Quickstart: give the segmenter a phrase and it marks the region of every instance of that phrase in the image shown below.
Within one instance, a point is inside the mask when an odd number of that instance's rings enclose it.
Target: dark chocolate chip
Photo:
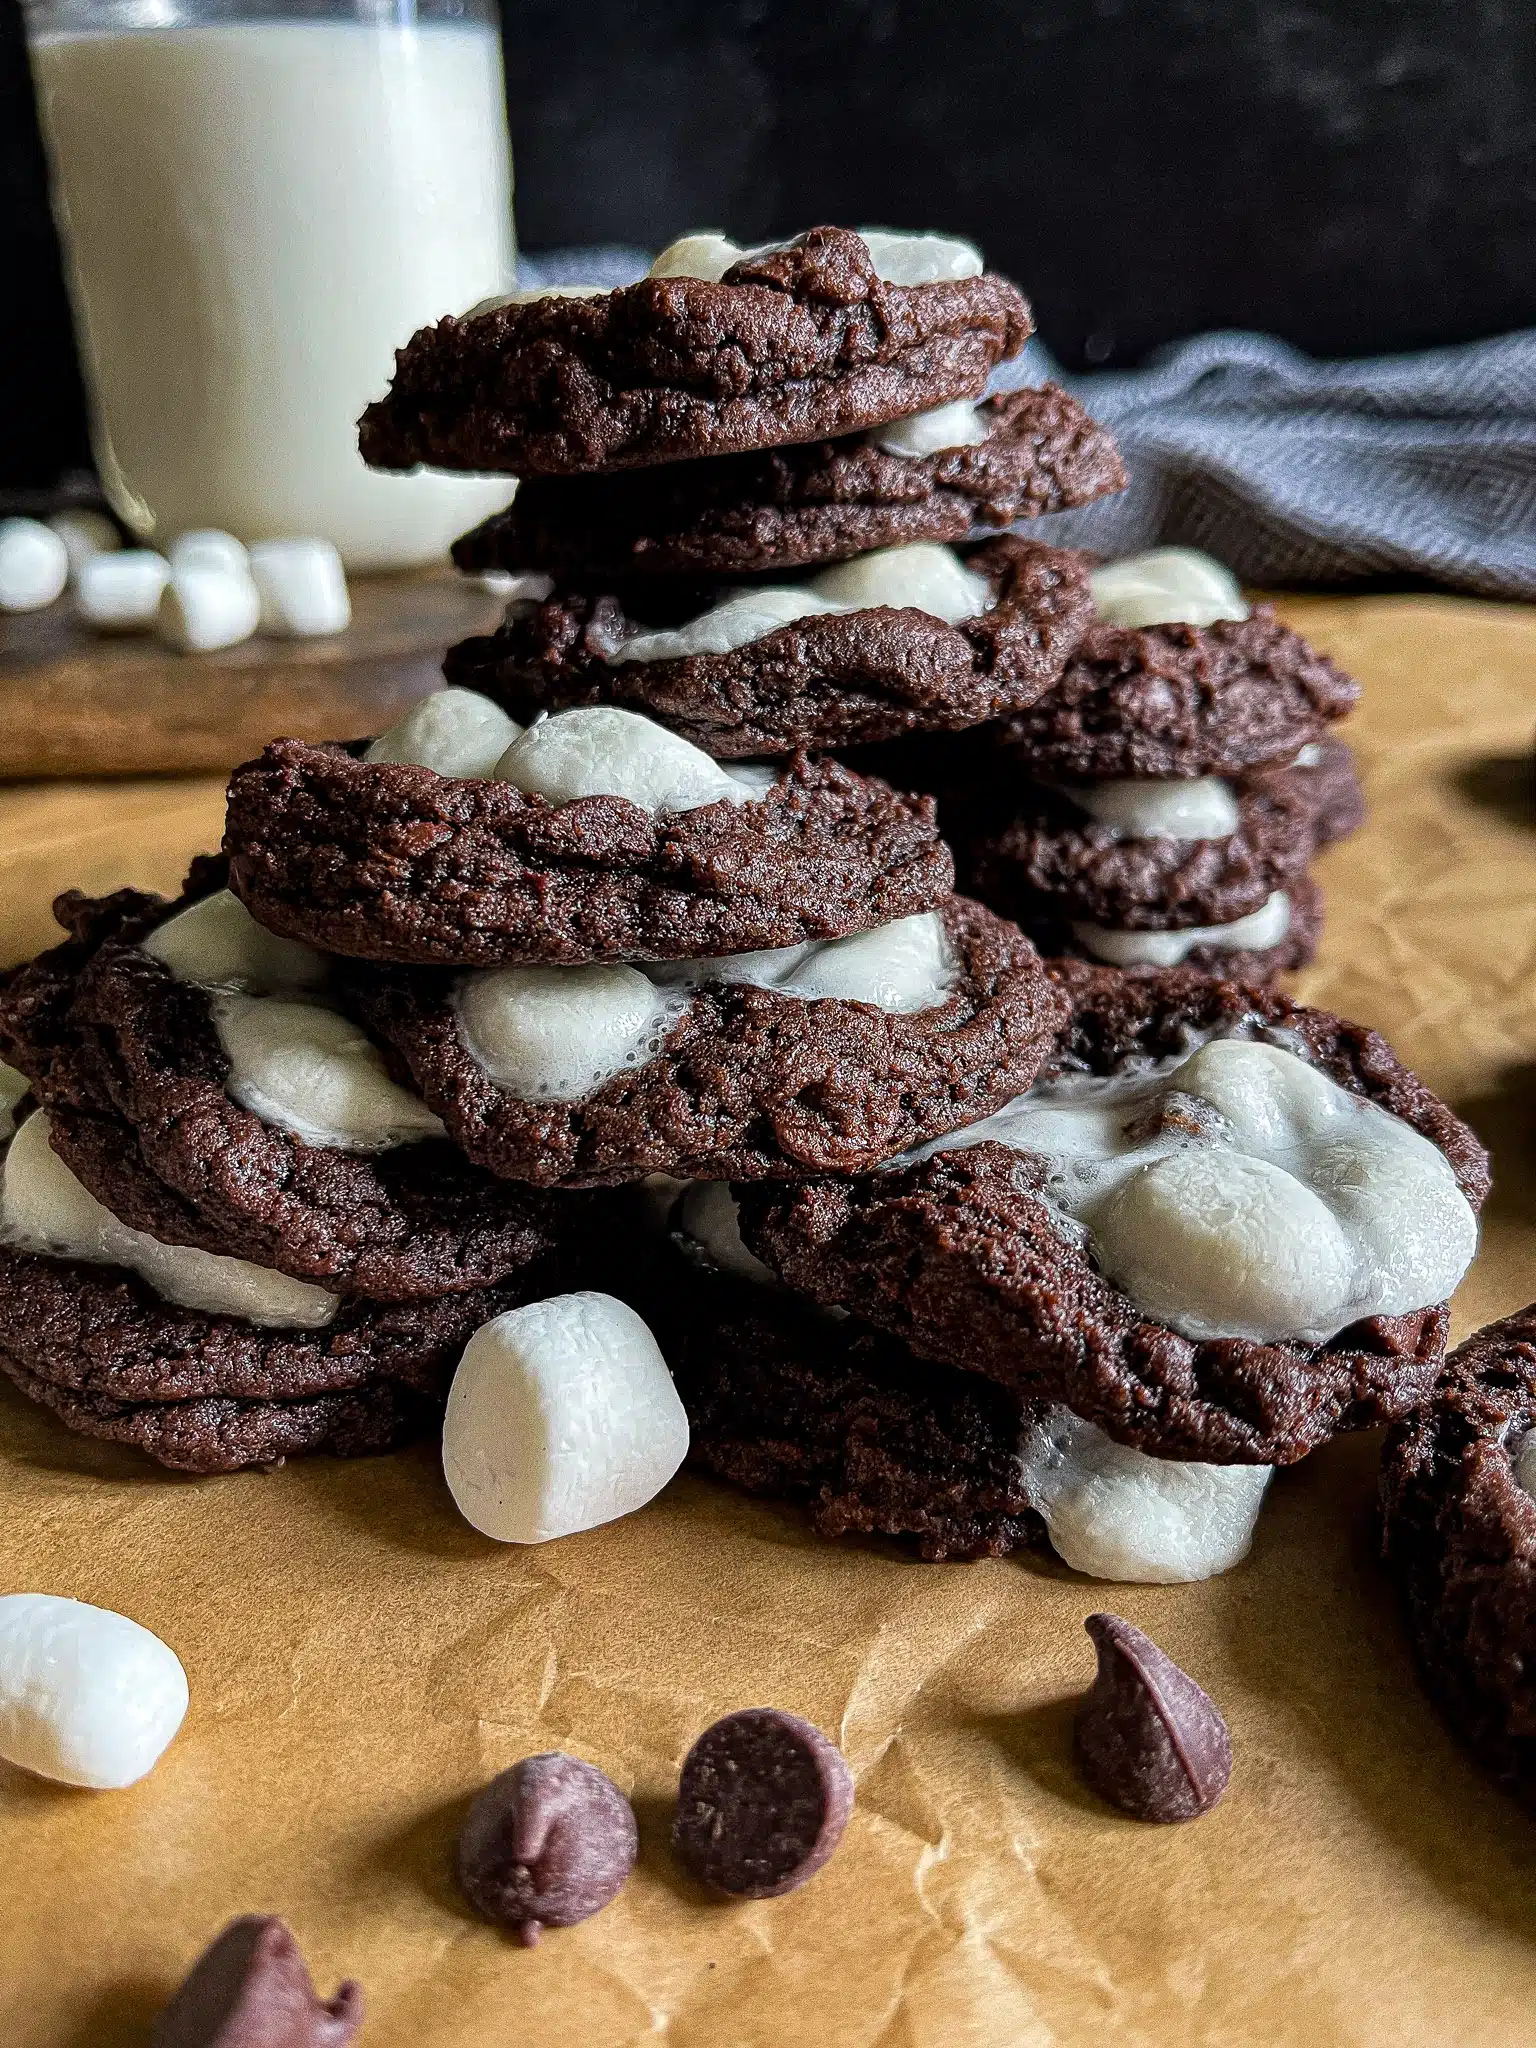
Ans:
[[[526,1946],[536,1944],[543,1926],[569,1926],[590,1917],[612,1901],[626,1881],[637,1857],[637,1826],[629,1801],[601,1771],[561,1752],[532,1755],[496,1777],[477,1795],[457,1842],[457,1880],[470,1904],[488,1920],[516,1932]]]
[[[691,1873],[710,1889],[735,1897],[777,1897],[799,1887],[826,1863],[838,1843],[854,1804],[853,1778],[841,1753],[816,1727],[794,1715],[770,1707],[740,1711],[715,1722],[694,1744],[683,1764],[673,1836],[674,1851]]]
[[[1097,1612],[1084,1623],[1098,1650],[1098,1675],[1077,1709],[1073,1751],[1082,1777],[1103,1799],[1134,1817],[1155,1822],[1188,1821],[1212,1809],[1227,1788],[1233,1761],[1226,1723],[1207,1693],[1141,1631],[1118,1616]]]
[[[254,1915],[234,1919],[208,1947],[152,2028],[152,2048],[343,2048],[356,2037],[363,2017],[362,1989],[353,1981],[344,1982],[330,2001],[319,2000],[295,1938],[280,1918]]]

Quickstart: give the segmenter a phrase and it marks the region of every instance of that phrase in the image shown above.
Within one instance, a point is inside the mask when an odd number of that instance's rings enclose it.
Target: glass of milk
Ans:
[[[92,409],[97,462],[113,506],[138,534],[161,545],[188,528],[224,527],[247,541],[298,533],[329,537],[354,571],[415,565],[440,557],[452,537],[508,501],[508,479],[369,473],[356,451],[356,417],[388,385],[395,350],[419,327],[512,287],[515,261],[500,39],[492,0],[27,0],[29,44]]]

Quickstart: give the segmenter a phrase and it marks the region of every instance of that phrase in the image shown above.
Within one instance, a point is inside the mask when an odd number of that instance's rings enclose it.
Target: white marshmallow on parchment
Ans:
[[[687,993],[661,988],[637,968],[619,963],[575,966],[514,966],[470,972],[460,981],[456,1003],[461,1035],[471,1056],[493,1081],[520,1099],[558,1101],[581,1100],[623,1072],[655,1057],[666,1033],[687,1008]]]
[[[344,567],[339,553],[330,541],[313,537],[287,537],[258,542],[249,549],[249,571],[260,598],[259,630],[274,637],[321,637],[341,633],[351,622],[351,604]]]
[[[40,1109],[27,1118],[11,1141],[0,1171],[0,1230],[8,1244],[44,1255],[120,1266],[138,1274],[164,1301],[210,1314],[229,1316],[266,1328],[318,1329],[335,1320],[339,1298],[316,1286],[238,1258],[164,1242],[123,1223],[85,1188],[50,1145],[48,1116]]]
[[[164,963],[177,982],[264,993],[321,989],[329,979],[330,965],[325,955],[301,942],[274,934],[258,923],[237,896],[227,888],[202,897],[148,933],[140,942],[140,949]]]
[[[120,1789],[138,1782],[153,1768],[182,1725],[190,1699],[185,1671],[172,1649],[153,1633],[120,1613],[73,1599],[38,1593],[0,1595],[0,1757],[39,1776],[64,1784],[95,1789]]]
[[[115,553],[123,548],[123,541],[117,525],[104,513],[90,508],[71,508],[52,516],[46,523],[64,543],[68,559],[71,578],[77,579],[85,562],[100,555]]]
[[[66,587],[71,569],[65,541],[45,523],[25,517],[0,518],[0,612],[23,613],[42,609],[56,601]]]
[[[224,1085],[230,1098],[264,1122],[288,1130],[310,1145],[367,1155],[443,1134],[443,1124],[424,1102],[391,1079],[379,1050],[351,1020],[312,1003],[219,990],[212,995],[211,1010],[220,1043],[231,1065]]]
[[[403,717],[372,742],[363,755],[364,761],[420,765],[450,778],[489,779],[496,774],[498,762],[524,730],[491,700],[477,692],[450,686],[420,699]]]
[[[96,631],[104,633],[147,631],[155,627],[161,599],[170,577],[170,566],[163,557],[145,548],[93,554],[81,563],[75,574],[75,606],[81,621]]]
[[[602,1525],[637,1510],[661,1491],[683,1463],[689,1444],[688,1420],[659,1348],[646,1323],[629,1306],[606,1294],[580,1291],[505,1312],[476,1332],[465,1349],[449,1395],[443,1433],[444,1476],[459,1510],[476,1529],[500,1542],[541,1543]]]
[[[184,654],[210,652],[243,642],[255,633],[260,619],[261,599],[248,569],[194,560],[178,567],[173,560],[170,578],[162,592],[157,613],[157,628],[162,639]]]
[[[1070,1567],[1094,1578],[1141,1583],[1183,1583],[1207,1579],[1231,1569],[1247,1555],[1273,1467],[1252,1465],[1222,1465],[1155,1458],[1118,1443],[1097,1427],[1058,1405],[1030,1430],[1021,1453],[1023,1486],[1033,1508],[1046,1522],[1052,1547]]]
[[[1089,581],[1098,616],[1104,622],[1130,629],[1177,622],[1203,628],[1222,620],[1242,621],[1251,615],[1235,576],[1220,562],[1199,550],[1164,546],[1125,557],[1092,570]]]
[[[571,709],[539,720],[514,739],[496,765],[496,777],[559,806],[597,794],[624,797],[651,815],[682,813],[722,801],[737,804],[751,800],[755,792],[696,745],[638,713],[612,706]]]

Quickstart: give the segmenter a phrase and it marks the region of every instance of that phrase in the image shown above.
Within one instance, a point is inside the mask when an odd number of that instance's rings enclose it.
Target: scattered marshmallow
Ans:
[[[600,794],[623,797],[650,814],[677,814],[720,802],[749,802],[754,792],[696,745],[640,714],[611,706],[570,710],[537,721],[513,741],[495,767],[496,776],[528,794],[541,796],[557,806]]]
[[[340,554],[330,541],[309,537],[272,539],[254,544],[249,551],[249,570],[260,598],[260,631],[282,637],[314,637],[338,634],[351,623],[351,606],[346,577]]]
[[[16,1127],[14,1112],[17,1105],[30,1089],[30,1082],[27,1076],[5,1062],[0,1061],[0,1142],[7,1140],[14,1134]]]
[[[155,626],[162,596],[170,579],[170,566],[163,556],[144,548],[111,553],[101,552],[87,556],[75,571],[75,605],[81,622],[102,633],[146,631]]]
[[[65,589],[70,573],[69,554],[64,540],[45,523],[28,518],[14,517],[0,520],[0,611],[19,613],[40,610],[53,603]]]
[[[1100,619],[1116,626],[1136,628],[1176,622],[1204,628],[1221,620],[1245,620],[1250,614],[1235,576],[1218,560],[1195,549],[1167,547],[1149,550],[1108,563],[1090,574],[1090,587]]]
[[[332,1323],[339,1309],[339,1298],[318,1287],[241,1259],[162,1241],[121,1222],[82,1185],[51,1146],[47,1113],[39,1110],[28,1117],[10,1143],[0,1174],[0,1224],[6,1241],[22,1249],[53,1256],[119,1266],[138,1274],[163,1300],[211,1314],[231,1316],[261,1327],[316,1329]]]
[[[170,578],[162,593],[156,620],[162,638],[183,653],[210,652],[242,642],[254,634],[260,619],[261,599],[248,569],[242,564],[235,568],[197,559],[178,566],[173,558]]]
[[[1160,779],[1116,778],[1065,787],[1060,791],[1077,807],[1118,838],[1165,838],[1182,841],[1226,838],[1237,831],[1240,820],[1237,799],[1230,784],[1218,777]]]
[[[218,1038],[230,1064],[224,1087],[231,1099],[265,1122],[292,1132],[309,1144],[355,1153],[375,1153],[443,1134],[442,1122],[420,1099],[391,1080],[379,1049],[348,1019],[312,1003],[224,991],[213,995],[211,1007]]]
[[[1278,889],[1257,910],[1227,924],[1158,931],[1125,930],[1077,922],[1071,927],[1075,938],[1093,958],[1121,967],[1142,964],[1165,968],[1182,964],[1196,948],[1209,947],[1225,950],[1263,950],[1281,943],[1290,930],[1292,908],[1289,893]]]
[[[239,898],[227,889],[210,893],[155,928],[141,942],[141,949],[162,962],[176,981],[213,989],[224,988],[264,994],[320,989],[329,981],[330,964],[326,956],[303,943],[274,934],[259,924]]]
[[[1045,1520],[1053,1549],[1070,1567],[1094,1578],[1144,1583],[1183,1583],[1207,1579],[1231,1569],[1248,1554],[1272,1467],[1249,1465],[1221,1465],[1154,1458],[1118,1442],[1065,1407],[1054,1407],[1029,1432],[1021,1452],[1023,1486],[1033,1508]]]
[[[457,1008],[461,1034],[472,1059],[500,1086],[523,1100],[580,1100],[624,1072],[654,1058],[668,1029],[687,1008],[687,995],[661,988],[636,967],[612,963],[578,966],[512,966],[467,973],[459,984]]]
[[[872,431],[865,436],[866,444],[888,453],[908,458],[919,458],[954,447],[978,445],[987,439],[987,430],[977,401],[958,400],[895,421]]]
[[[119,1613],[72,1599],[35,1592],[0,1596],[0,1755],[14,1765],[63,1784],[100,1789],[120,1789],[141,1780],[154,1766],[181,1727],[189,1701],[186,1673],[173,1651],[152,1632]]]
[[[219,529],[197,529],[181,533],[168,552],[172,570],[196,567],[249,571],[248,549],[232,533]]]
[[[85,562],[99,555],[115,553],[123,548],[121,535],[115,523],[104,513],[87,508],[65,510],[51,517],[47,523],[63,542],[68,556],[71,577],[77,579]]]
[[[687,1418],[659,1347],[644,1320],[609,1294],[580,1291],[507,1311],[475,1332],[465,1350],[449,1395],[443,1435],[443,1469],[455,1503],[474,1528],[501,1542],[540,1543],[599,1526],[636,1510],[657,1495],[681,1466],[690,1442]]]
[[[1450,1297],[1476,1253],[1477,1219],[1443,1153],[1409,1124],[1343,1087],[1295,1053],[1257,1039],[1223,1038],[1157,1065],[1105,1077],[1077,1074],[1048,1079],[983,1121],[919,1149],[917,1157],[994,1140],[1046,1162],[1042,1193],[1072,1233],[1086,1236],[1104,1274],[1149,1313],[1194,1340],[1227,1337],[1320,1344],[1362,1317],[1404,1315]]]
[[[398,721],[370,744],[364,755],[365,761],[420,765],[446,776],[487,780],[496,774],[498,762],[524,730],[491,700],[477,692],[448,686],[420,700]]]

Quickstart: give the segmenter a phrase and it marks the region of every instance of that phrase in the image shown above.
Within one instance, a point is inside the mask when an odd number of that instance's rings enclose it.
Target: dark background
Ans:
[[[1358,354],[1460,340],[1536,323],[1536,0],[779,0],[503,0],[520,240],[530,250],[595,239],[658,245],[686,227],[716,225],[749,240],[827,220],[949,228],[974,237],[1031,295],[1045,340],[1072,366],[1133,363],[1156,344],[1213,326],[1265,327],[1318,354]],[[86,455],[81,404],[29,96],[17,0],[0,0],[0,483],[45,484]]]

